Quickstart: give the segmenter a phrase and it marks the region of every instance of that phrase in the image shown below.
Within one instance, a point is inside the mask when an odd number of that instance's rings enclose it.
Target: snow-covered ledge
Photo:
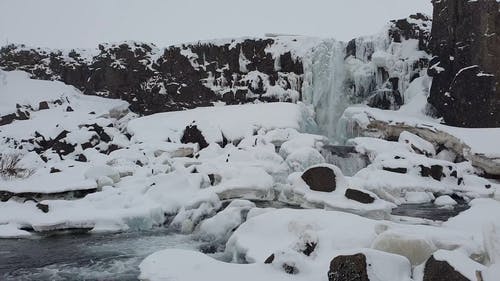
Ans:
[[[432,143],[437,147],[441,146],[470,161],[474,167],[479,169],[489,176],[496,177],[500,177],[500,152],[496,143],[491,141],[493,139],[500,139],[500,128],[491,128],[477,129],[453,127],[440,124],[436,120],[428,118],[428,120],[405,115],[397,111],[387,111],[366,107],[350,107],[344,112],[338,129],[348,138],[359,136],[373,137],[387,139],[397,139],[402,132],[407,131],[417,135]]]

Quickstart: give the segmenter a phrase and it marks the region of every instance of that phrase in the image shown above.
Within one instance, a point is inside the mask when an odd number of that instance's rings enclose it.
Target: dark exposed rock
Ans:
[[[395,168],[387,167],[383,167],[383,170],[396,173],[406,174],[408,170],[407,168]]]
[[[51,167],[50,172],[51,173],[57,173],[61,172],[61,170],[53,167]]]
[[[80,154],[76,157],[75,161],[83,162],[87,162],[87,159],[85,155],[81,154]]]
[[[49,107],[48,102],[44,101],[43,101],[39,103],[39,110],[44,110],[49,109]]]
[[[389,35],[393,40],[395,42],[402,42],[402,39],[408,40],[409,39],[419,39],[419,50],[430,51],[428,46],[430,39],[431,35],[427,30],[423,30],[420,26],[411,20],[421,20],[425,23],[422,24],[425,25],[430,21],[430,17],[420,13],[414,15],[410,15],[409,19],[403,19],[391,21],[394,27],[389,30]]]
[[[266,264],[270,264],[274,261],[275,257],[275,256],[276,255],[272,254],[263,262]]]
[[[368,277],[367,268],[366,256],[360,253],[353,255],[338,256],[333,259],[330,264],[330,268],[328,272],[328,280],[331,281],[371,281]]]
[[[367,105],[371,107],[388,110],[394,110],[399,109],[400,106],[403,105],[403,100],[399,91],[390,89],[380,89],[375,94],[368,98]]]
[[[372,196],[362,191],[354,189],[350,189],[350,188],[345,191],[345,196],[349,199],[357,201],[364,204],[369,204],[374,202],[376,200]]]
[[[38,48],[28,48],[23,45],[9,45],[0,49],[0,68],[7,70],[23,70],[31,74],[33,78],[47,80],[59,80],[74,86],[87,94],[122,99],[129,102],[131,110],[140,114],[149,114],[205,106],[211,106],[213,102],[222,100],[232,104],[250,101],[258,98],[264,101],[277,101],[278,98],[262,97],[266,90],[266,84],[280,86],[285,90],[290,87],[290,82],[283,85],[275,83],[281,77],[286,77],[290,74],[300,76],[304,73],[301,58],[293,56],[291,52],[286,50],[276,58],[265,50],[274,43],[275,39],[245,39],[224,44],[198,43],[172,46],[162,50],[151,44],[138,43],[105,44],[99,45],[99,52],[90,58],[85,58],[76,51],[65,52],[56,50],[50,51]],[[263,74],[254,89],[245,77],[250,71],[258,71]],[[300,93],[302,80],[298,79],[295,90]],[[249,89],[259,97],[247,98]],[[214,92],[214,88],[221,89]]]
[[[434,256],[431,256],[426,262],[425,264],[423,281],[471,281],[453,268],[448,262],[444,261],[439,261],[434,259]]]
[[[49,212],[49,206],[45,204],[39,203],[38,204],[37,202],[36,207],[42,211],[42,212],[47,213]]]
[[[53,193],[46,193],[24,192],[18,193],[7,191],[0,190],[0,201],[5,202],[13,198],[19,198],[23,199],[36,202],[46,200],[50,200],[64,198],[82,198],[89,194],[97,192],[96,188],[91,189],[79,190],[75,190]]]
[[[9,114],[0,117],[0,126],[9,124],[13,122],[13,121],[17,119],[17,118],[16,114]]]
[[[327,167],[313,167],[304,172],[301,177],[309,187],[312,190],[324,192],[330,192],[335,191],[336,187],[336,176],[333,170]]]
[[[299,272],[298,268],[293,265],[292,265],[285,263],[282,266],[282,267],[285,272],[285,273],[295,275],[293,274],[298,274]]]
[[[420,175],[423,177],[431,177],[436,180],[441,181],[441,179],[445,176],[443,172],[443,166],[439,165],[432,165],[429,169],[429,167],[423,165],[419,165],[420,169]]]
[[[437,115],[442,116],[447,124],[455,126],[472,127],[500,127],[500,121],[500,19],[500,2],[493,0],[481,0],[477,1],[459,0],[444,0],[440,1],[433,1],[434,9],[434,21],[432,32],[431,51],[436,56],[430,63],[428,74],[434,78],[428,102],[434,106]]]
[[[181,143],[196,143],[198,144],[200,149],[202,149],[208,147],[208,143],[207,142],[201,131],[197,128],[197,125],[193,124],[186,126],[186,127],[183,134],[181,139]]]
[[[37,147],[33,150],[39,154],[41,154],[50,149],[57,153],[61,159],[65,156],[75,151],[75,145],[69,144],[64,140],[69,132],[64,129],[60,134],[53,139],[48,140],[43,136],[37,132],[35,132],[35,143]]]
[[[220,175],[216,174],[210,174],[208,175],[210,182],[210,184],[213,186],[218,185],[220,183],[222,179]]]
[[[315,242],[308,242],[305,244],[305,248],[302,252],[304,255],[309,256],[313,253],[317,246],[317,243]]]

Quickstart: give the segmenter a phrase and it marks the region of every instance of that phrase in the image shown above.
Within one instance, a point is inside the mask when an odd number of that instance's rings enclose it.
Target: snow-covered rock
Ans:
[[[448,195],[444,195],[435,199],[434,204],[438,205],[439,206],[452,206],[457,204],[457,202],[449,196]]]

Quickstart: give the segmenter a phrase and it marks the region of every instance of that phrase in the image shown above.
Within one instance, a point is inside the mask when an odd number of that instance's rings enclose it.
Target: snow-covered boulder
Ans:
[[[334,252],[341,249],[348,249],[352,247],[369,247],[376,236],[376,226],[379,222],[350,214],[341,212],[318,210],[304,210],[280,209],[261,214],[250,218],[237,229],[226,244],[226,252],[232,256],[233,261],[240,262],[263,262],[273,253],[294,251],[302,254],[306,248],[306,244],[313,242],[317,244],[313,252],[308,254],[316,260],[310,262],[322,262],[329,263]],[[302,257],[307,257],[304,253]]]
[[[435,281],[449,280],[460,281],[472,281],[477,280],[477,271],[479,274],[487,268],[483,265],[472,260],[466,255],[458,251],[453,251],[439,250],[432,255],[425,263],[423,267],[423,275],[422,272],[422,267],[416,269],[416,280]],[[421,280],[419,275],[422,275]]]
[[[333,165],[324,164],[322,165],[316,165],[308,168],[301,176],[301,178],[303,181],[311,190],[325,192],[332,192],[336,190],[344,190],[347,186],[347,182],[340,169]]]
[[[279,153],[285,160],[289,155],[298,150],[307,147],[316,149],[320,149],[325,143],[329,143],[326,137],[320,135],[308,134],[300,134],[283,143],[280,148]]]
[[[255,208],[255,203],[245,200],[241,200],[237,199],[232,201],[225,209],[218,213],[216,215],[201,222],[196,233],[201,239],[211,241],[218,240],[225,241],[234,230],[246,220],[246,217],[250,209]]]
[[[309,167],[323,163],[325,163],[325,160],[318,150],[310,147],[304,147],[293,152],[286,157],[286,162],[292,171],[296,172],[303,171]]]
[[[405,232],[389,230],[380,234],[373,243],[372,248],[382,251],[404,256],[410,261],[412,265],[418,265],[427,260],[437,248],[429,237],[423,236],[417,233],[413,234]]]
[[[350,183],[342,174],[339,168],[333,165],[327,164],[319,164],[311,167],[303,173],[293,173],[288,178],[288,184],[280,185],[278,189],[279,193],[278,200],[293,205],[298,205],[304,208],[315,208],[331,210],[339,210],[362,215],[374,218],[385,218],[389,216],[390,210],[396,206],[381,199],[372,192],[358,188],[350,188]]]
[[[399,136],[399,143],[401,143],[406,144],[410,146],[412,150],[419,154],[422,154],[428,157],[434,157],[436,154],[435,148],[434,148],[433,144],[422,138],[416,135],[406,131],[403,131]]]
[[[342,255],[337,256],[331,261],[328,273],[328,281],[339,281],[350,280],[355,277],[357,281],[411,281],[411,266],[407,259],[401,256],[368,249],[362,249],[358,250],[351,250]]]
[[[120,172],[111,167],[107,165],[103,165],[105,166],[95,166],[88,169],[87,170],[84,174],[85,179],[94,180],[98,183],[99,187],[102,187],[106,185],[111,185],[120,181]]]
[[[440,206],[452,206],[457,204],[457,202],[452,198],[448,195],[443,195],[435,199],[434,204]]]

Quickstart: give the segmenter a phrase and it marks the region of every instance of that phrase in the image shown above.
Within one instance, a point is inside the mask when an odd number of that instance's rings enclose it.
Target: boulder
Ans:
[[[351,255],[346,255],[338,256],[333,259],[330,264],[330,268],[328,272],[328,281],[344,281],[348,280],[353,281],[371,281],[368,277],[367,268],[366,256],[361,253]]]
[[[445,176],[443,172],[443,166],[439,165],[432,165],[429,169],[429,167],[423,165],[419,165],[420,169],[420,175],[423,177],[431,177],[436,180],[439,181]]]
[[[48,102],[44,101],[43,101],[39,103],[39,110],[44,110],[49,109],[49,107]]]
[[[436,260],[433,255],[426,261],[424,271],[423,281],[472,281],[464,276],[453,267],[446,261]]]
[[[186,143],[184,144],[191,143],[197,143],[199,146],[200,150],[209,146],[205,138],[202,133],[195,124],[192,124],[187,126],[186,127],[181,138],[181,143]]]
[[[398,141],[399,143],[403,143],[409,145],[416,153],[424,155],[428,157],[433,157],[436,155],[436,151],[433,145],[433,144],[422,138],[416,135],[406,131],[403,131],[400,135]]]
[[[38,209],[45,213],[48,213],[49,211],[49,205],[40,203],[37,203],[36,206]]]
[[[369,194],[365,192],[358,190],[348,188],[350,189],[346,189],[345,194],[345,196],[349,199],[365,204],[369,204],[374,202],[375,200],[376,199]]]
[[[336,167],[332,165],[323,165],[321,166],[314,166],[310,168],[303,173],[301,177],[304,182],[308,185],[311,190],[323,192],[332,192],[336,190],[340,181],[342,186],[345,180],[340,170]]]
[[[308,167],[322,163],[325,163],[325,158],[321,155],[319,151],[313,148],[309,147],[304,147],[293,152],[286,158],[286,162],[292,171],[296,172],[297,171],[304,171]]]

